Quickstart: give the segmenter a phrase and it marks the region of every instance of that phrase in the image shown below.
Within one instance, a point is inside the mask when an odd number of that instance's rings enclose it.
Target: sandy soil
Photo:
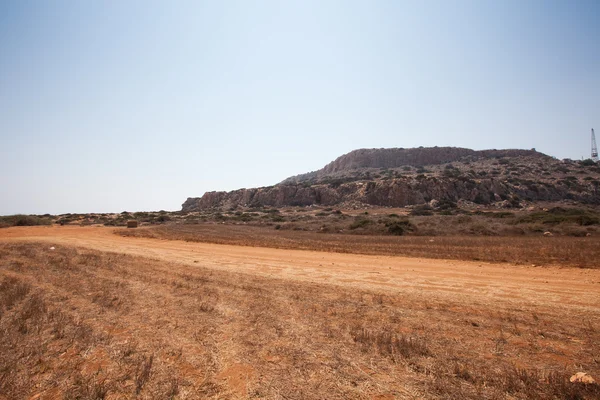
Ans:
[[[191,264],[199,263],[205,267],[285,279],[341,285],[380,291],[400,293],[410,292],[414,295],[443,297],[448,296],[454,301],[482,304],[501,301],[518,303],[522,305],[554,305],[565,309],[572,308],[600,313],[600,270],[552,267],[519,266],[461,261],[344,254],[221,245],[152,239],[123,237],[113,234],[114,228],[98,227],[16,227],[0,230],[0,240],[11,241],[33,240],[133,255],[143,256],[176,263]]]

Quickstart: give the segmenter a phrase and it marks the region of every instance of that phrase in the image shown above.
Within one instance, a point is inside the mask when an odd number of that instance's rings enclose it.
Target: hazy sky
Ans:
[[[600,1],[506,1],[189,1],[40,1],[0,0],[0,214],[25,213],[108,212],[147,210],[177,210],[187,197],[201,196],[205,191],[272,185],[291,175],[316,170],[346,152],[358,148],[448,146],[475,148],[533,148],[559,158],[590,157],[590,128],[595,127],[600,136]]]

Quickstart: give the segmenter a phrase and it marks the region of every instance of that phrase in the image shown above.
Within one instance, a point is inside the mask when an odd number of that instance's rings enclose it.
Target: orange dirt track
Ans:
[[[288,280],[323,283],[398,294],[404,293],[424,299],[434,297],[440,300],[446,298],[471,304],[510,303],[522,305],[558,307],[564,311],[575,309],[600,316],[600,270],[553,267],[539,267],[413,258],[346,254],[222,245],[153,239],[122,237],[113,233],[114,228],[96,227],[14,227],[0,230],[0,241],[42,241],[55,246],[66,245],[140,256],[177,263]]]

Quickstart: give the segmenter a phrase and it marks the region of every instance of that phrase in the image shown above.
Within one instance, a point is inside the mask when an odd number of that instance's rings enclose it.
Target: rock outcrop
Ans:
[[[467,148],[440,148],[394,149],[367,149],[357,150],[340,157],[320,170],[290,178],[275,186],[237,190],[229,192],[208,192],[199,198],[188,198],[181,209],[186,212],[210,209],[230,209],[238,206],[247,207],[269,206],[273,207],[318,205],[329,206],[356,204],[398,207],[428,203],[432,200],[457,202],[461,200],[481,204],[500,203],[509,207],[518,204],[519,200],[534,201],[558,201],[566,199],[592,204],[600,204],[600,169],[596,166],[582,167],[580,163],[560,161],[533,150],[496,150],[474,151]]]
[[[321,169],[317,171],[299,175],[286,179],[281,183],[295,183],[317,179],[324,177],[366,168],[397,168],[405,166],[422,167],[461,161],[474,161],[493,158],[538,157],[549,157],[532,149],[532,150],[509,149],[505,150],[487,150],[477,151],[465,148],[445,147],[434,147],[432,148],[416,148],[406,149],[402,148],[380,149],[358,149],[341,156]]]

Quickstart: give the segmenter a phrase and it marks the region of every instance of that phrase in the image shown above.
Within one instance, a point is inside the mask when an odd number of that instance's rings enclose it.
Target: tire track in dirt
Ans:
[[[0,240],[18,241],[23,240],[46,241],[53,244],[61,244],[140,256],[166,261],[276,278],[340,285],[385,292],[404,292],[423,297],[451,298],[455,301],[459,298],[467,302],[484,303],[500,301],[522,305],[550,305],[563,308],[575,308],[600,313],[600,305],[597,300],[600,295],[600,270],[553,267],[534,267],[447,260],[361,255],[209,244],[155,239],[122,237],[113,233],[114,229],[101,227],[16,227],[0,230]]]

